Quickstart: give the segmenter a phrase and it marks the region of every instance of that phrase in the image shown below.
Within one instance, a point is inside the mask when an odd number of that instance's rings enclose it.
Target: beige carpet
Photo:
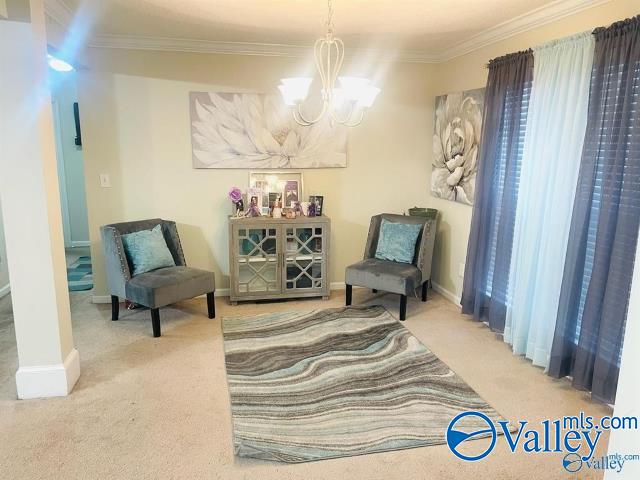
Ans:
[[[335,291],[329,301],[314,300],[263,304],[226,305],[226,299],[218,298],[218,319],[207,320],[204,299],[193,300],[162,310],[163,338],[152,339],[149,311],[122,311],[120,322],[110,322],[110,305],[91,305],[89,292],[71,293],[75,343],[80,353],[82,374],[71,397],[17,402],[14,378],[17,360],[9,296],[0,301],[0,479],[279,479],[434,479],[567,478],[559,454],[513,455],[500,440],[492,454],[480,462],[465,463],[453,456],[445,445],[292,465],[236,458],[232,452],[231,423],[220,324],[221,315],[248,315],[259,312],[320,308],[343,305],[344,295]],[[432,292],[427,305],[410,298],[406,326],[500,413],[510,420],[527,419],[533,422],[583,412],[599,417],[611,412],[606,406],[590,401],[587,394],[574,390],[567,381],[552,380],[524,359],[513,356],[507,345],[497,339],[488,329],[459,314],[456,306]],[[397,316],[397,297],[374,295],[365,290],[354,290],[354,303],[370,301],[383,304]],[[607,438],[603,435],[597,454],[605,453]]]

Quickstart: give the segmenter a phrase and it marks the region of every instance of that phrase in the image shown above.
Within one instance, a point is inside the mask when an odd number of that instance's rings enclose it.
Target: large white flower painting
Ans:
[[[255,169],[278,168],[313,168],[346,167],[346,147],[347,135],[345,127],[332,125],[327,119],[310,126],[300,126],[295,121],[279,95],[190,92],[190,101],[193,168],[242,168]]]
[[[482,125],[482,114],[484,103],[484,88],[455,93],[436,97],[435,108],[435,124],[433,142],[433,158],[431,184],[432,196],[471,205],[474,201],[476,173]]]

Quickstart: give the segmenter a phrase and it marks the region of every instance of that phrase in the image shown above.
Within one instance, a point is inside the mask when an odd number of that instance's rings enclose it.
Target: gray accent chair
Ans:
[[[418,286],[422,286],[422,301],[427,302],[427,290],[431,275],[431,268],[436,229],[436,219],[416,216],[409,216],[393,214],[380,214],[371,218],[368,236],[363,260],[346,268],[345,278],[346,288],[346,306],[352,305],[352,285],[369,288],[375,292],[379,290],[401,295],[400,308],[400,320],[404,321],[406,317],[407,296],[413,294]],[[412,264],[401,263],[375,258],[382,219],[395,223],[422,224],[423,228],[416,242],[416,250]]]
[[[187,267],[175,222],[159,219],[145,220],[119,223],[101,226],[101,234],[106,266],[107,281],[112,303],[112,320],[119,320],[119,299],[123,298],[151,309],[153,337],[161,337],[159,308],[183,300],[206,294],[209,318],[215,318],[215,304],[214,300],[215,284],[214,274],[208,271]],[[132,268],[124,250],[121,235],[154,228],[160,224],[164,238],[177,266],[162,268],[134,276],[131,275]]]

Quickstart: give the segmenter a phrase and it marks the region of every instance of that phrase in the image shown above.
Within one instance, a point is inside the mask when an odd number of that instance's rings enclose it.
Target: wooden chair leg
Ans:
[[[117,296],[112,295],[111,297],[112,315],[112,321],[117,321],[119,318],[119,297]]]
[[[153,337],[157,338],[161,336],[161,331],[160,320],[159,309],[157,308],[152,308],[151,311],[152,325],[153,333]]]
[[[406,295],[401,295],[400,306],[400,320],[403,321],[406,319],[407,297]]]
[[[346,287],[346,306],[350,306],[352,303],[352,285],[347,284]]]
[[[208,318],[212,319],[215,318],[216,313],[215,312],[215,305],[214,292],[210,292],[206,294],[207,302],[208,314]]]
[[[422,302],[426,302],[427,300],[427,293],[429,281],[427,279],[422,285]]]

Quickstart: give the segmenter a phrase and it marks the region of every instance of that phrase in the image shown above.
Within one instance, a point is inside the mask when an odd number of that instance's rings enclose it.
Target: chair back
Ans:
[[[431,274],[431,268],[436,229],[436,219],[417,216],[412,216],[384,213],[372,217],[371,220],[364,255],[364,259],[374,258],[377,248],[381,225],[383,219],[394,223],[415,224],[419,224],[423,226],[420,234],[417,240],[413,263],[422,273],[422,281],[430,280]]]
[[[176,265],[181,266],[187,266],[175,222],[157,218],[137,221],[124,222],[105,225],[100,228],[106,267],[107,282],[110,294],[125,297],[125,284],[131,277],[132,268],[125,253],[121,237],[127,234],[152,229],[158,225],[162,226],[162,233]]]

